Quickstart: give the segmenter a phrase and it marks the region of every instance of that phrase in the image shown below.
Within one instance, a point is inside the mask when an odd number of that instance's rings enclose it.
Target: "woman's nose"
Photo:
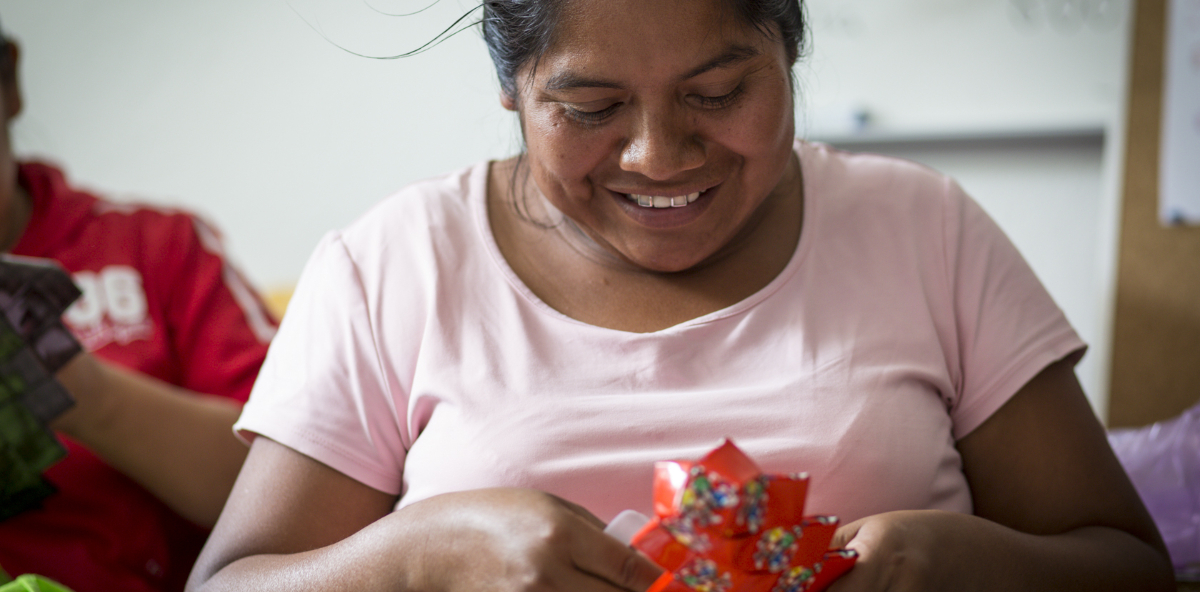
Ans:
[[[700,167],[705,161],[705,149],[701,140],[686,120],[686,115],[655,110],[646,112],[636,119],[620,155],[620,165],[623,170],[638,173],[648,178],[659,181],[669,180],[682,172]]]

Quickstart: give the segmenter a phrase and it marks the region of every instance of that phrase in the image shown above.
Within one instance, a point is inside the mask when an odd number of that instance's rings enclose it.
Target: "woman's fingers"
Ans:
[[[873,550],[869,540],[869,533],[863,533],[862,528],[869,518],[865,518],[839,527],[835,533],[829,548],[845,548],[855,550],[859,555],[854,567],[848,572],[836,580],[827,588],[827,592],[857,592],[877,589],[874,585],[877,579],[878,571],[872,560]]]
[[[973,516],[934,510],[915,510],[890,512],[871,516],[847,525],[834,536],[844,542],[845,547],[856,551],[860,555],[854,567],[829,587],[828,592],[862,592],[884,590],[899,592],[926,592],[967,589],[973,577],[979,576],[978,566],[972,562],[981,556],[986,556],[983,539],[972,539],[984,521]],[[970,545],[968,541],[974,542],[978,547]]]
[[[429,519],[424,530],[438,533],[435,544],[425,547],[430,559],[426,572],[434,578],[424,588],[469,592],[483,588],[503,592],[644,592],[663,571],[643,555],[603,532],[604,523],[582,507],[552,495],[532,490],[500,488],[447,494],[413,504],[408,511],[419,510]]]
[[[601,580],[618,589],[633,592],[644,592],[664,571],[644,555],[603,532],[604,523],[597,520],[598,527],[587,517],[595,518],[584,509],[576,507],[587,515],[579,517],[586,525],[573,540],[574,544],[571,553],[571,558],[576,568]]]
[[[643,592],[648,589],[662,573],[663,569],[632,548],[621,544],[607,535],[603,535],[607,541],[583,554],[575,557],[575,565],[582,571],[595,576],[622,590],[633,592]]]
[[[572,550],[572,561],[579,570],[596,577],[619,589],[634,592],[644,592],[664,571],[638,551],[603,532],[606,524],[585,508],[568,500],[553,496],[566,508],[578,517],[586,526],[575,540],[577,544]]]
[[[865,519],[860,520],[839,526],[831,540],[829,547],[830,549],[845,548],[857,535]]]

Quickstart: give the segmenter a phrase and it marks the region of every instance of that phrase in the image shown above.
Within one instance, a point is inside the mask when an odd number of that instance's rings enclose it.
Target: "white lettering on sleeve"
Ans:
[[[222,274],[224,282],[244,314],[248,325],[258,340],[263,343],[269,343],[276,333],[276,328],[269,318],[267,311],[239,272],[224,254],[220,236],[214,229],[198,217],[194,217],[194,227],[205,250],[221,259],[223,267]]]

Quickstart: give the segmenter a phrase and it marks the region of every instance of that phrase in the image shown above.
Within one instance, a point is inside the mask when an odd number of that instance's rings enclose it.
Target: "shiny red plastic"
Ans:
[[[854,551],[829,547],[838,523],[836,518],[803,514],[809,480],[807,475],[763,475],[759,467],[728,439],[699,461],[664,461],[655,464],[653,489],[655,517],[633,537],[632,544],[668,572],[653,585],[650,592],[819,592],[852,567],[858,557]]]

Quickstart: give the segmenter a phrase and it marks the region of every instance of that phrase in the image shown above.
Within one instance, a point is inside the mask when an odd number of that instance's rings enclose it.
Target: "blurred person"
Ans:
[[[64,315],[64,321],[85,349],[56,376],[76,400],[76,405],[52,423],[69,453],[44,475],[59,490],[36,507],[0,522],[0,567],[14,577],[29,572],[51,578],[77,591],[179,591],[210,528],[218,516],[247,450],[230,431],[261,365],[276,325],[259,298],[224,257],[217,232],[187,212],[108,201],[72,187],[61,171],[47,164],[15,160],[7,129],[22,110],[17,45],[5,37],[0,57],[0,98],[5,127],[0,142],[0,252],[57,260],[71,275],[84,294]]]

